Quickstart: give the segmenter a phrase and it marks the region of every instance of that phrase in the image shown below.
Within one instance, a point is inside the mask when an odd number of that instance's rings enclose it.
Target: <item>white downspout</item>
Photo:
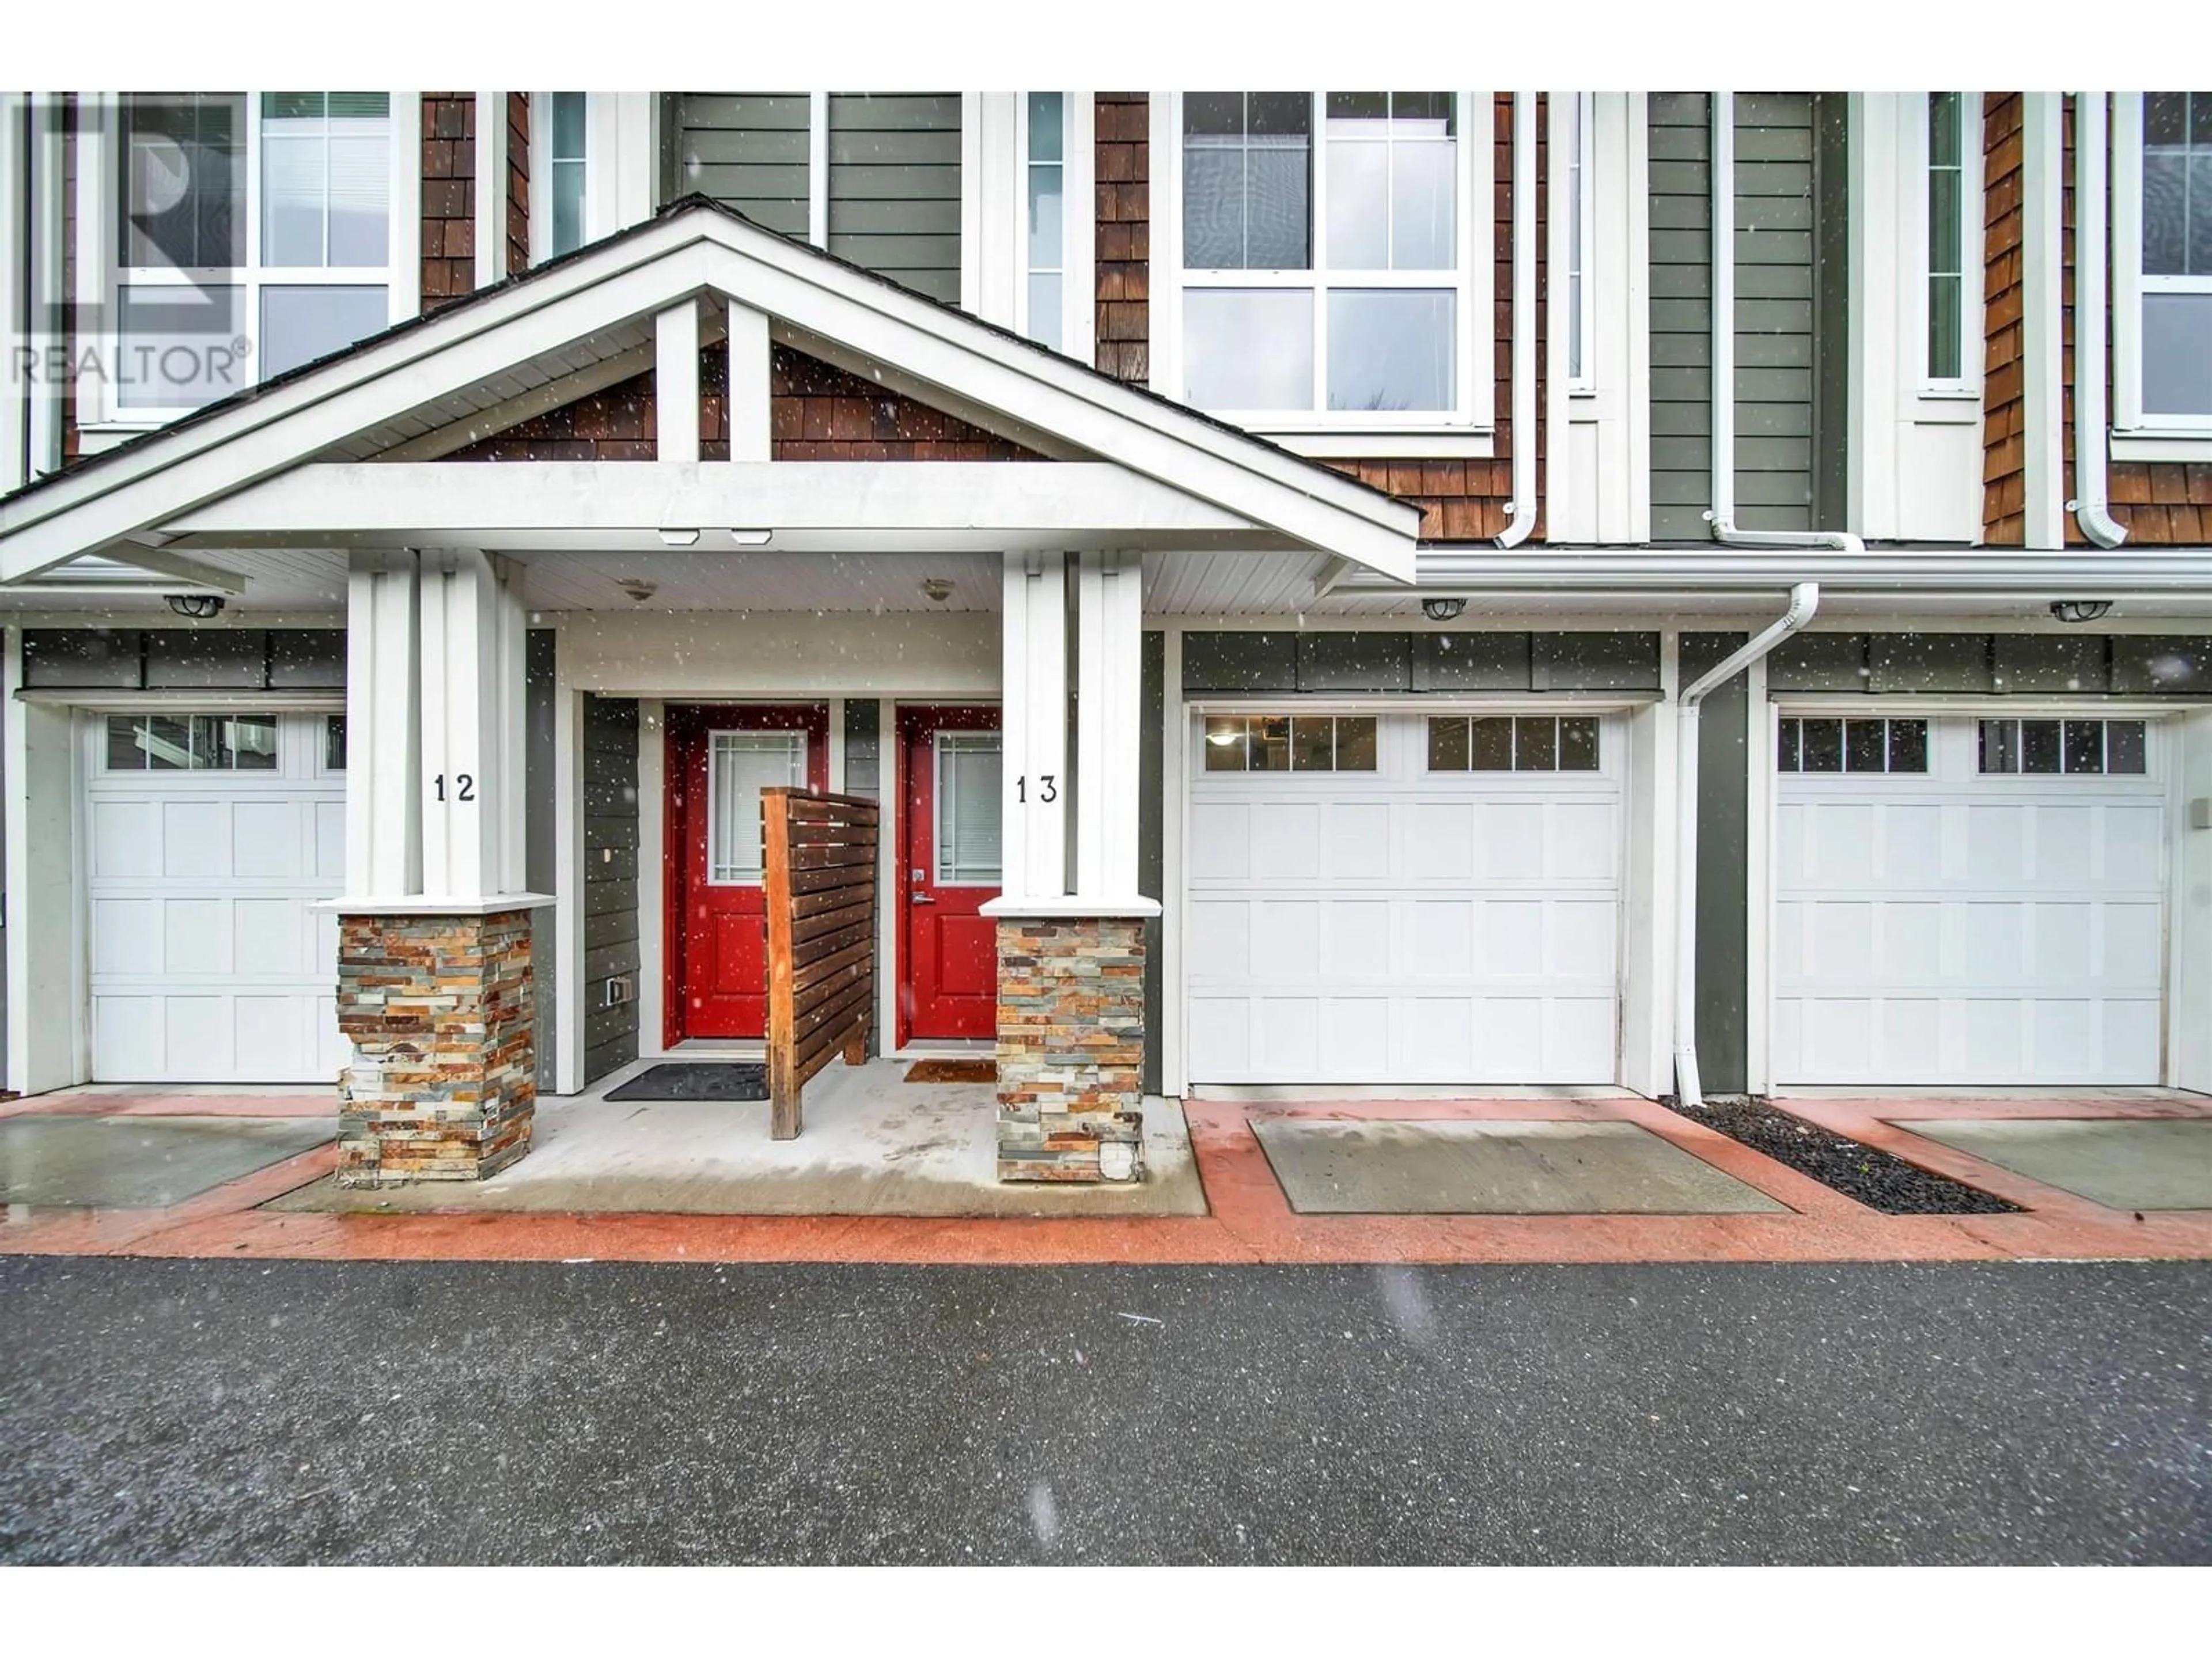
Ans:
[[[2084,534],[2099,547],[2113,548],[2124,543],[2128,531],[2109,515],[2106,398],[2106,99],[2101,93],[2075,93],[2075,500],[2067,503]]]
[[[1513,208],[1511,406],[1513,447],[1509,524],[1495,544],[1504,550],[1517,546],[1532,534],[1538,514],[1535,260],[1536,178],[1536,94],[1519,91],[1514,94],[1512,172]],[[1476,373],[1481,373],[1480,354],[1477,353]]]
[[[1810,623],[1819,606],[1819,585],[1807,580],[1793,586],[1786,614],[1677,695],[1678,799],[1674,1043],[1677,1104],[1694,1108],[1703,1104],[1695,1037],[1697,990],[1695,975],[1699,722],[1700,705],[1707,695]]]
[[[1825,548],[1856,554],[1864,551],[1862,538],[1850,532],[1832,531],[1741,531],[1734,523],[1735,400],[1734,149],[1733,94],[1711,93],[1711,195],[1712,287],[1711,354],[1711,507],[1705,515],[1717,542],[1727,546]]]

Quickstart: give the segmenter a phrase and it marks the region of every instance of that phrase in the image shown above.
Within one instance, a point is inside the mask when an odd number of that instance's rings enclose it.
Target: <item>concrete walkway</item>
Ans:
[[[2212,1258],[2212,1211],[2115,1208],[1899,1124],[2065,1120],[2115,1124],[2212,1120],[2212,1099],[2171,1096],[1789,1100],[1789,1106],[1835,1130],[2022,1205],[2017,1215],[1882,1216],[1735,1141],[1642,1098],[1522,1095],[1503,1099],[1252,1103],[1194,1099],[1183,1104],[1205,1213],[969,1218],[899,1214],[712,1214],[670,1211],[497,1210],[443,1198],[431,1212],[332,1213],[304,1209],[298,1196],[336,1166],[332,1146],[289,1156],[167,1207],[9,1208],[0,1252],[407,1260],[672,1260],[1006,1263],[1966,1261],[2014,1258]],[[1692,1174],[1704,1213],[1301,1213],[1291,1203],[1260,1138],[1335,1126],[1423,1125],[1451,1127],[1445,1139],[1539,1142],[1548,1147],[1633,1145],[1678,1187]],[[180,1115],[295,1118],[335,1113],[331,1095],[76,1091],[0,1105],[0,1118]],[[1606,1183],[1557,1168],[1586,1184],[1577,1203],[1597,1206]],[[566,1178],[549,1157],[546,1191]]]

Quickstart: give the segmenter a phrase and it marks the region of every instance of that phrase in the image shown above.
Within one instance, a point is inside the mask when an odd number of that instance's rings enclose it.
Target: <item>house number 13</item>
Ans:
[[[456,790],[454,799],[459,802],[471,803],[476,800],[476,777],[470,774],[457,774],[455,777]],[[437,800],[442,803],[447,799],[447,781],[445,775],[438,775],[434,781]]]
[[[1056,775],[1041,775],[1040,802],[1046,804],[1057,802]],[[1027,804],[1026,775],[1017,778],[1018,804]]]

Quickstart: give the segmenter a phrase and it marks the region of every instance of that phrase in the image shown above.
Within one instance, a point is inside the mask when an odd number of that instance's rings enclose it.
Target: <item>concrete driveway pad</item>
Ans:
[[[2110,1208],[2126,1211],[2212,1209],[2212,1118],[2096,1118],[1892,1120],[1897,1127]]]
[[[0,1182],[8,1204],[33,1207],[166,1208],[332,1139],[337,1128],[334,1118],[264,1118],[230,1116],[26,1116],[0,1119]]]
[[[1253,1128],[1293,1209],[1302,1213],[1430,1214],[1715,1214],[1785,1212],[1788,1207],[1636,1124],[1613,1121],[1359,1121],[1255,1117]]]

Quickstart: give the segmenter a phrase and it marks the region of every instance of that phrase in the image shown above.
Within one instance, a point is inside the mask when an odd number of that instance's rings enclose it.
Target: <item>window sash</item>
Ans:
[[[259,384],[264,290],[288,288],[382,289],[386,296],[385,325],[390,325],[402,240],[398,215],[404,197],[398,182],[419,162],[400,118],[404,106],[399,94],[389,94],[386,117],[386,264],[378,266],[271,265],[262,263],[265,235],[264,137],[264,94],[244,94],[243,155],[246,182],[241,210],[246,259],[241,265],[189,268],[126,265],[127,246],[112,230],[121,219],[124,172],[122,95],[102,97],[100,135],[109,154],[98,173],[82,173],[97,193],[79,212],[105,215],[101,256],[106,321],[99,343],[106,362],[120,364],[125,342],[119,327],[122,291],[235,288],[243,330],[257,345],[242,374],[204,402]],[[187,415],[205,403],[139,403],[128,400],[119,380],[103,377],[94,397],[87,399],[86,422],[162,423]],[[325,178],[323,200],[329,201],[330,182]],[[328,249],[327,214],[324,245]]]
[[[1978,101],[1972,93],[1929,93],[1921,98],[1917,234],[1920,312],[1916,351],[1923,393],[1960,394],[1973,391],[1974,343],[1979,326],[1976,313],[1982,297],[1975,240],[1980,227],[1978,156]],[[1939,173],[1950,177],[1955,215],[1952,246],[1938,247],[1937,188]],[[1940,164],[1934,151],[1939,100],[1948,98],[1955,164]]]
[[[1201,289],[1288,289],[1312,292],[1313,394],[1308,406],[1284,409],[1209,409],[1206,412],[1217,418],[1267,429],[1421,429],[1476,424],[1480,385],[1486,383],[1487,354],[1478,350],[1477,333],[1488,337],[1487,318],[1475,316],[1473,272],[1474,223],[1489,224],[1488,195],[1474,191],[1474,157],[1492,158],[1492,126],[1486,95],[1455,91],[1454,264],[1440,270],[1379,270],[1329,265],[1328,149],[1325,90],[1310,92],[1311,189],[1307,210],[1312,269],[1194,269],[1182,264],[1183,94],[1167,99],[1173,143],[1172,156],[1153,161],[1155,246],[1160,242],[1164,205],[1158,199],[1164,171],[1173,173],[1172,232],[1176,249],[1174,279],[1153,301],[1170,308],[1176,345],[1169,395],[1182,396],[1188,350],[1182,293]],[[1440,410],[1332,410],[1328,371],[1329,295],[1341,289],[1405,289],[1446,292],[1452,295],[1452,406]]]
[[[1597,389],[1595,362],[1596,307],[1593,270],[1595,241],[1595,186],[1591,163],[1595,113],[1595,94],[1572,94],[1567,164],[1568,289],[1567,388],[1571,393],[1594,393]]]
[[[1018,92],[1017,246],[1022,250],[1015,295],[1016,330],[1024,337],[1061,352],[1069,350],[1069,239],[1079,228],[1087,234],[1096,205],[1073,202],[1068,185],[1076,174],[1070,162],[1076,139],[1073,94],[1064,92]],[[1042,174],[1053,174],[1060,204],[1058,246],[1047,251],[1038,248],[1035,190]],[[1039,156],[1041,135],[1036,125],[1046,99],[1059,128],[1055,154],[1048,159]],[[1036,301],[1048,294],[1053,303],[1041,308]]]
[[[940,887],[995,887],[1002,881],[1003,739],[999,732],[940,732],[934,734],[933,746],[934,808],[932,865],[935,884]]]

